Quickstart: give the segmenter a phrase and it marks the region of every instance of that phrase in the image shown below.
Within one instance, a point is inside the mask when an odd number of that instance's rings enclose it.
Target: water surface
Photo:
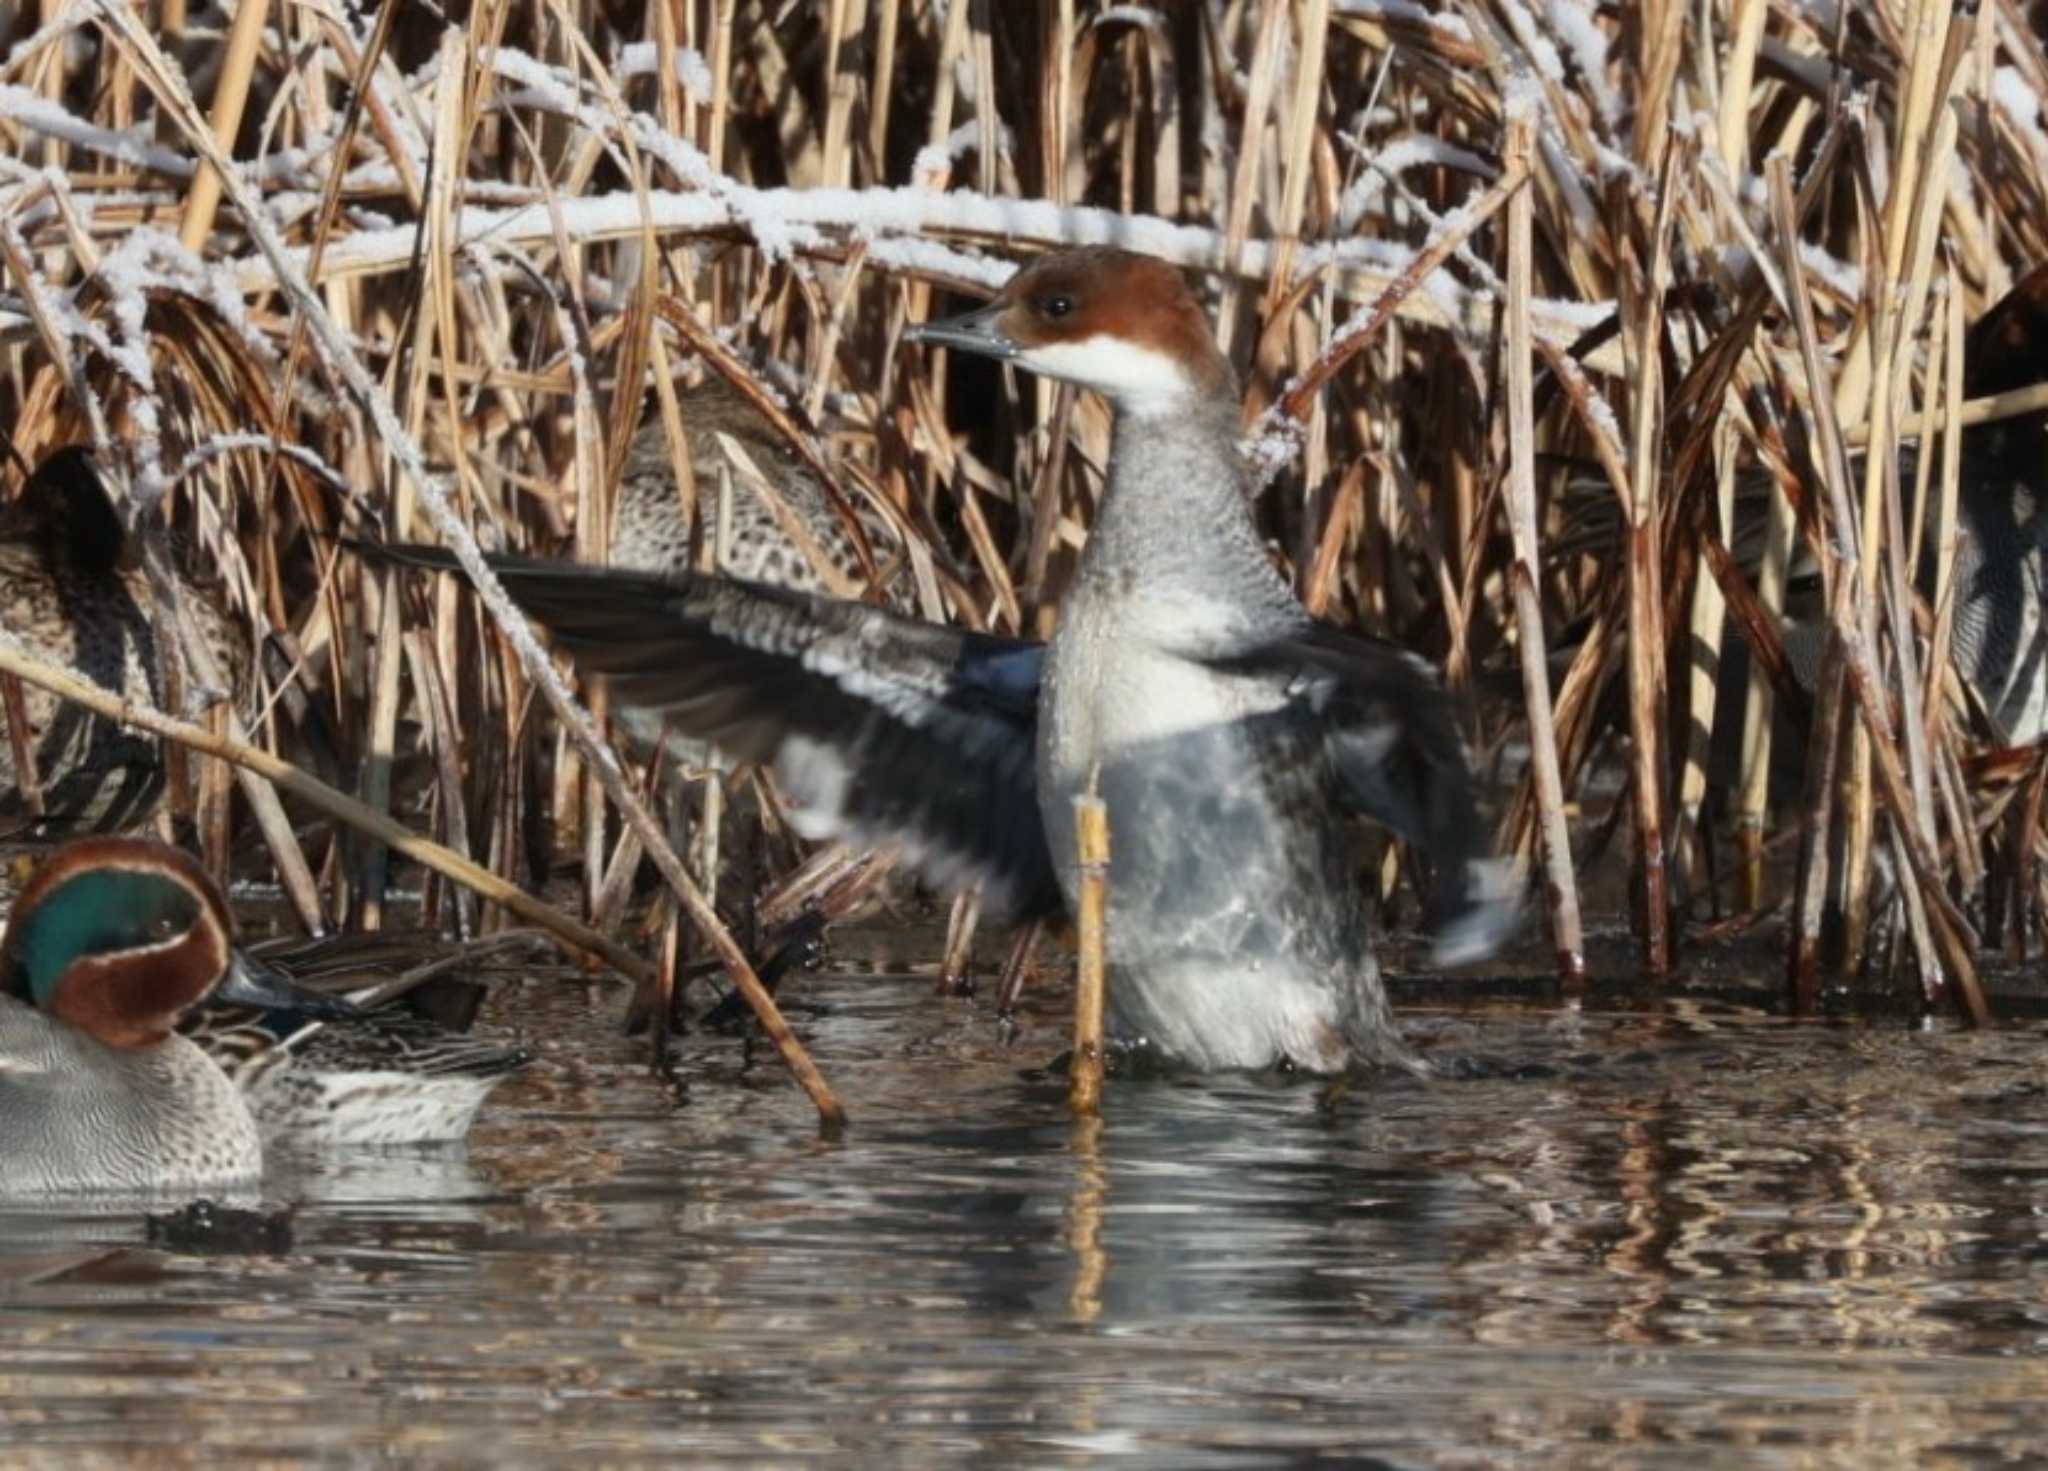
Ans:
[[[265,1195],[301,1203],[289,1256],[177,1255],[143,1247],[135,1213],[68,1209],[0,1214],[0,1422],[11,1455],[158,1450],[178,1456],[519,1464],[587,1454],[594,1463],[1266,1466],[1324,1454],[1404,1465],[1982,1465],[2032,1458],[2048,1425],[2048,1082],[2037,1025],[1984,1034],[1786,1022],[1732,1005],[1687,1001],[1609,1015],[1505,1004],[1403,1009],[1402,1023],[1446,1076],[1356,1087],[1335,1100],[1314,1084],[1244,1078],[1113,1083],[1100,1127],[1076,1125],[1045,1062],[1061,1048],[1063,995],[1041,994],[1006,1048],[982,1004],[934,998],[928,979],[846,975],[798,981],[791,1011],[855,1121],[842,1141],[820,1142],[809,1107],[766,1052],[750,1067],[731,1038],[688,1038],[680,1091],[646,1073],[642,1045],[615,1036],[618,994],[549,978],[516,983],[492,1002],[542,1059],[496,1097],[467,1153],[355,1154],[277,1171]]]

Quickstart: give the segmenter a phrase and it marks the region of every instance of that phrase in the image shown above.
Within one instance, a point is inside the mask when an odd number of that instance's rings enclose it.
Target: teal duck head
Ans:
[[[234,949],[232,916],[217,884],[193,858],[176,848],[147,839],[100,837],[68,843],[43,864],[22,888],[0,950],[0,990],[110,1047],[133,1050],[162,1043],[191,1009],[210,997],[243,1005],[300,1007],[327,1004],[291,987],[276,973],[248,967]]]
[[[219,888],[191,857],[155,841],[109,837],[78,840],[56,851],[24,884],[0,947],[0,1133],[10,1144],[0,1155],[0,1195],[213,1187],[254,1180],[263,1167],[260,1137],[247,1106],[218,1063],[174,1028],[195,1006],[214,995],[265,1005],[295,1004],[299,1000],[237,965],[229,911]]]

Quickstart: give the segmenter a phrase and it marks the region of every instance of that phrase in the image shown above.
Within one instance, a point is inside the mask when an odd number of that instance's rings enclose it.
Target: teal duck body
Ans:
[[[165,705],[162,651],[157,639],[156,598],[127,544],[122,522],[85,448],[70,445],[45,458],[16,500],[0,511],[0,629],[38,659],[65,667],[129,701],[162,709]],[[165,787],[159,743],[25,683],[26,745],[34,757],[47,812],[54,827],[114,831],[136,826],[155,814]],[[250,664],[248,645],[214,601],[189,588],[188,609],[237,695],[245,688]],[[24,812],[11,743],[0,725],[0,820]]]
[[[1101,391],[1118,409],[1108,483],[1051,646],[923,623],[887,610],[736,580],[493,558],[504,587],[588,673],[608,675],[614,699],[774,768],[807,833],[893,844],[937,884],[981,883],[987,909],[1040,918],[1073,901],[1072,798],[1098,779],[1112,827],[1108,933],[1112,1010],[1123,1033],[1196,1067],[1338,1069],[1405,1056],[1387,1012],[1373,950],[1352,819],[1368,816],[1414,842],[1432,861],[1439,956],[1449,962],[1486,954],[1507,934],[1515,915],[1474,803],[1468,764],[1448,700],[1429,669],[1404,651],[1314,622],[1273,568],[1253,525],[1235,433],[1236,389],[1202,312],[1180,275],[1159,260],[1097,248],[1049,256],[1016,275],[989,307],[914,335]],[[394,547],[380,554],[446,570],[453,560],[435,548]]]
[[[315,1149],[332,1146],[395,1146],[456,1142],[466,1137],[485,1098],[500,1082],[529,1065],[529,1053],[467,1035],[409,1004],[410,998],[333,1015],[316,1014],[303,1006],[262,1009],[211,1004],[190,1014],[182,1030],[216,1062],[243,1094],[267,1148]],[[439,940],[385,935],[336,935],[318,940],[263,944],[240,952],[240,964],[284,992],[352,993],[378,985]]]
[[[260,1007],[304,1003],[307,998],[273,989],[235,967],[230,916],[219,890],[191,857],[158,842],[94,837],[59,848],[23,887],[0,943],[0,1125],[9,1146],[0,1156],[0,1195],[209,1188],[253,1180],[264,1160],[259,1133],[241,1092],[205,1052],[174,1029],[185,1015],[212,995]]]

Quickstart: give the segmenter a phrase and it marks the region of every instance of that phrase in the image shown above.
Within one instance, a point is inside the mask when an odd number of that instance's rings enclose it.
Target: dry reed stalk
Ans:
[[[707,131],[703,146],[712,168],[721,171],[725,168],[727,122],[731,112],[733,47],[738,0],[713,0],[712,41],[710,52],[710,68],[713,85],[711,97],[707,101]]]
[[[872,48],[873,64],[867,98],[870,120],[868,139],[869,159],[873,170],[881,170],[887,157],[888,123],[895,86],[902,7],[885,3],[880,6],[876,34]]]
[[[414,330],[410,383],[401,400],[409,406],[415,433],[425,417],[434,338],[447,341],[453,334],[452,282],[456,235],[452,219],[461,167],[459,150],[447,146],[432,161],[426,184],[424,276]],[[407,646],[396,591],[400,572],[384,573],[370,679],[369,738],[370,759],[363,770],[362,798],[375,811],[391,811],[401,702],[400,678]],[[466,31],[452,30],[444,35],[440,50],[435,119],[436,135],[449,140],[460,137],[469,58]],[[380,845],[365,842],[358,849],[355,923],[371,931],[382,927],[386,888],[386,853]],[[398,484],[393,529],[402,536],[410,522],[411,496],[408,482]]]
[[[1856,616],[1861,558],[1853,547],[1845,565],[1836,569],[1833,581],[1829,654],[1823,665],[1822,706],[1840,702],[1828,673],[1831,665],[1846,673],[1862,717],[1858,727],[1888,804],[1894,841],[1909,870],[1899,877],[1910,930],[1920,954],[1921,979],[1930,1003],[1938,997],[1945,968],[1965,1014],[1980,1023],[1988,1014],[1971,955],[1976,940],[1942,889],[1938,865],[1916,817],[1918,809],[1898,761],[1889,728],[1889,702],[1885,699],[1874,657],[1873,618]],[[1845,481],[1846,459],[1823,379],[1809,298],[1801,280],[1793,279],[1791,296],[1813,399],[1830,508],[1839,529],[1852,524]],[[1807,876],[1791,968],[1795,1004],[1810,1011],[1814,1003],[1814,944],[1818,936],[1817,888],[1808,869],[1829,797],[1825,790],[1818,792],[1802,845],[1802,874]],[[1772,205],[1782,242],[1792,241],[1793,207],[1784,159],[1773,159],[1769,173]],[[1856,892],[1850,890],[1847,917],[1854,921]],[[1816,721],[1819,740],[1830,741],[1833,733]]]
[[[1731,176],[1740,177],[1746,172],[1749,155],[1750,110],[1755,82],[1756,59],[1768,16],[1767,0],[1733,0],[1727,28],[1727,46],[1720,83],[1720,104],[1717,139],[1721,158]]]
[[[1273,410],[1305,423],[1311,402],[1350,359],[1370,344],[1381,327],[1393,316],[1420,284],[1434,273],[1510,200],[1529,177],[1528,166],[1509,163],[1484,196],[1466,209],[1454,223],[1433,238],[1414,260],[1387,284],[1361,325],[1348,322],[1345,329],[1278,400]]]
[[[2013,805],[2010,837],[2014,856],[2007,913],[2006,958],[2016,966],[2026,959],[2026,939],[2029,926],[2029,911],[2036,879],[2036,843],[2031,839],[2039,830],[2044,794],[2048,792],[2048,752],[2037,752],[2023,787],[2024,798]]]
[[[1286,134],[1282,150],[1284,174],[1281,199],[1273,223],[1277,249],[1272,254],[1264,314],[1270,319],[1288,287],[1301,235],[1315,164],[1319,106],[1324,80],[1324,59],[1329,27],[1330,0],[1304,0],[1297,12],[1298,43],[1294,63],[1294,84],[1285,120]]]
[[[1911,819],[1912,798],[1884,721],[1886,706],[1871,648],[1852,634],[1842,640],[1846,663],[1890,813],[1893,841],[1906,862],[1900,878],[1900,891],[1920,956],[1920,976],[1924,996],[1931,1007],[1940,1001],[1945,984],[1953,984],[1963,1017],[1974,1025],[1987,1024],[1991,1015],[1977,976],[1974,955],[1978,942],[1969,924],[1945,893],[1936,856]]]
[[[1657,450],[1662,430],[1661,397],[1663,330],[1671,232],[1676,214],[1679,149],[1663,152],[1655,218],[1646,242],[1648,257],[1623,275],[1621,316],[1631,359],[1629,500],[1625,564],[1626,580],[1633,831],[1637,889],[1635,904],[1642,968],[1657,978],[1669,972],[1672,956],[1663,815],[1664,632],[1662,602]]]
[[[1041,8],[1041,39],[1047,63],[1042,67],[1040,120],[1041,184],[1046,199],[1063,206],[1073,198],[1069,162],[1076,131],[1074,73],[1080,60],[1074,0],[1056,0]]]
[[[1063,493],[1071,426],[1078,393],[1071,385],[1059,384],[1056,388],[1048,429],[1049,449],[1038,469],[1033,488],[1031,529],[1024,560],[1024,582],[1016,591],[1020,607],[1034,615],[1047,611],[1047,578],[1064,499]],[[1049,626],[1035,630],[1049,635]]]
[[[808,910],[830,916],[844,915],[856,907],[894,868],[894,857],[882,851],[860,851],[836,844],[819,849],[760,897],[754,918],[764,930],[790,925]]]
[[[406,664],[415,689],[425,703],[432,732],[431,749],[437,783],[439,826],[447,835],[447,846],[466,857],[472,856],[467,807],[464,803],[459,759],[460,731],[447,682],[440,677],[441,668],[436,664],[426,631],[416,627],[405,632]],[[468,936],[477,932],[474,905],[457,902],[457,932]],[[427,903],[422,910],[431,921],[435,906]]]
[[[1865,579],[1864,632],[1867,640],[1875,628],[1870,602],[1880,567],[1886,577],[1890,629],[1898,665],[1902,731],[1914,804],[1911,813],[1895,813],[1894,821],[1915,821],[1923,845],[1934,842],[1932,777],[1920,712],[1925,706],[1915,652],[1899,504],[1897,422],[1905,394],[1907,351],[1928,296],[1936,230],[1946,202],[1948,170],[1955,138],[1955,115],[1947,102],[1967,45],[1968,22],[1950,17],[1948,5],[1932,0],[1919,9],[1906,105],[1901,112],[1901,131],[1886,238],[1885,273],[1879,281],[1871,451],[1866,459],[1864,560],[1874,574]],[[1861,889],[1851,888],[1848,953],[1852,960],[1860,953]],[[1904,277],[1903,301],[1884,287]]]
[[[1088,791],[1074,798],[1079,889],[1076,917],[1079,950],[1069,1104],[1073,1112],[1085,1118],[1099,1113],[1104,1063],[1103,1032],[1106,989],[1106,911],[1111,853],[1111,835],[1106,805],[1099,796],[1099,773],[1092,771]]]
[[[859,94],[859,74],[855,63],[860,38],[867,27],[867,0],[830,0],[827,24],[826,80],[828,97],[823,146],[822,183],[828,187],[847,187],[853,183],[852,157],[848,145],[852,127],[852,111]]]
[[[975,885],[956,895],[949,908],[945,939],[938,970],[937,989],[940,994],[963,995],[973,990],[969,977],[974,939],[977,931],[980,911],[980,887]]]
[[[1948,670],[1955,606],[1955,564],[1962,533],[1959,517],[1961,444],[1958,409],[1962,396],[1964,330],[1961,317],[1961,294],[1951,266],[1946,316],[1945,357],[1942,379],[1946,410],[1946,425],[1940,437],[1940,507],[1937,523],[1941,533],[1937,543],[1933,605],[1936,621],[1929,642],[1928,667],[1934,671]],[[1924,710],[1929,744],[1933,744],[1942,702],[1930,698]],[[1921,460],[1931,463],[1934,457],[1927,452],[1923,438]]]
[[[1960,400],[1952,407],[1942,408],[1928,407],[1918,414],[1901,420],[1897,430],[1901,437],[1928,438],[1950,426],[1969,427],[2003,420],[2048,408],[2048,382],[1967,401]],[[1860,423],[1844,431],[1845,443],[1859,447],[1869,439],[1869,423]]]
[[[1283,26],[1289,6],[1288,0],[1258,0],[1258,21],[1243,103],[1243,125],[1239,135],[1234,178],[1223,243],[1223,259],[1230,273],[1222,293],[1216,329],[1219,346],[1228,355],[1235,335],[1240,295],[1239,275],[1258,191],[1254,182],[1266,151],[1266,129],[1276,85]]]
[[[210,123],[216,140],[224,150],[231,147],[240,128],[265,20],[269,11],[269,0],[237,0],[217,83]],[[205,164],[195,176],[187,201],[179,236],[186,249],[198,254],[212,233],[221,193],[221,179],[213,165]]]
[[[998,976],[996,992],[996,1016],[1007,1026],[1014,1023],[1014,1012],[1032,973],[1032,967],[1038,946],[1050,927],[1050,922],[1038,917],[1018,926]]]
[[[19,680],[10,675],[0,678],[0,720],[5,726],[17,789],[26,815],[32,820],[42,818],[46,811],[40,778],[29,737],[29,718]]]
[[[1686,752],[1679,793],[1681,832],[1675,837],[1682,857],[1692,852],[1691,838],[1712,841],[1698,826],[1708,787],[1711,738],[1717,721],[1727,604],[1715,577],[1696,581],[1691,626],[1695,657],[1690,661]],[[1734,0],[1727,28],[1727,46],[1720,78],[1717,142],[1723,174],[1710,168],[1705,173],[1721,207],[1719,217],[1745,238],[1755,261],[1766,261],[1733,194],[1732,181],[1747,175],[1750,143],[1749,118],[1755,84],[1756,59],[1767,19],[1766,0]],[[1762,889],[1762,810],[1767,801],[1768,691],[1752,666],[1743,713],[1743,789],[1735,817],[1739,908],[1756,909]],[[1716,431],[1714,442],[1714,523],[1724,543],[1733,537],[1737,437],[1731,424]],[[1789,541],[1790,523],[1778,497],[1771,498],[1771,535]],[[1783,556],[1774,579],[1766,572],[1766,585],[1782,588]],[[1766,603],[1775,611],[1782,603],[1766,593]],[[1755,771],[1754,792],[1747,776]]]
[[[1688,628],[1691,653],[1686,662],[1685,734],[1677,797],[1677,823],[1673,835],[1673,850],[1687,874],[1696,873],[1695,858],[1711,838],[1701,827],[1702,808],[1709,787],[1712,736],[1716,722],[1727,603],[1715,577],[1695,577]],[[1734,427],[1729,423],[1717,430],[1714,458],[1715,493],[1710,510],[1714,531],[1723,541],[1732,540],[1736,481]]]
[[[1837,557],[1824,549],[1822,561],[1828,584],[1828,635],[1818,679],[1812,737],[1807,748],[1805,801],[1795,888],[1794,925],[1788,959],[1788,977],[1794,1010],[1809,1015],[1817,1008],[1820,937],[1825,909],[1841,709],[1844,691],[1840,636],[1854,592]],[[1836,535],[1847,535],[1851,522],[1847,511],[1846,470],[1820,355],[1811,300],[1797,254],[1796,210],[1790,191],[1789,160],[1779,154],[1767,161],[1766,174],[1788,294],[1818,430],[1818,455],[1834,513]]]
[[[1553,721],[1538,580],[1540,561],[1536,510],[1532,350],[1528,310],[1531,291],[1533,218],[1530,190],[1521,189],[1508,202],[1506,265],[1507,289],[1506,406],[1508,421],[1508,476],[1504,505],[1514,549],[1512,592],[1524,695],[1529,713],[1530,759],[1537,801],[1545,898],[1559,977],[1569,985],[1582,983],[1585,972],[1584,943]],[[1525,172],[1534,142],[1535,120],[1525,113],[1510,116],[1506,152],[1510,172]]]

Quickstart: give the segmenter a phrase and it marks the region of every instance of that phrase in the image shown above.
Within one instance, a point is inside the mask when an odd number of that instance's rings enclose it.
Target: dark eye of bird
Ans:
[[[1070,296],[1063,294],[1053,294],[1042,298],[1040,305],[1041,313],[1047,318],[1056,320],[1068,316],[1074,309],[1074,301]]]

